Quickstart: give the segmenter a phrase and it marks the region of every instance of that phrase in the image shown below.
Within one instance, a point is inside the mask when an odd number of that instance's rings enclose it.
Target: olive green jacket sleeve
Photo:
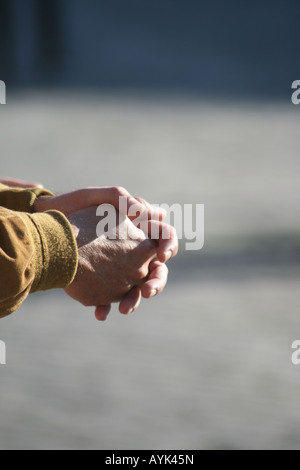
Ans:
[[[9,188],[0,184],[0,318],[8,315],[18,309],[29,294],[40,291],[67,287],[74,279],[77,269],[78,259],[76,241],[71,227],[65,216],[56,210],[43,213],[32,213],[35,200],[39,195],[51,195],[50,192],[40,189],[26,190]]]

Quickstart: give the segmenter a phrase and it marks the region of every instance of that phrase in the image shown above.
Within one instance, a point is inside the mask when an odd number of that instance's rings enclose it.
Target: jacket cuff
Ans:
[[[16,188],[12,188],[2,184],[0,184],[0,204],[1,206],[14,211],[32,213],[34,212],[34,205],[37,198],[41,196],[53,196],[55,195],[51,192],[42,188],[34,188],[26,189]]]
[[[33,214],[19,214],[27,225],[33,237],[35,248],[35,280],[32,286],[30,293],[34,293],[40,291],[65,288],[73,282],[77,271],[78,263],[78,253],[76,240],[71,225],[65,216],[61,213],[57,211],[49,211],[49,212]]]

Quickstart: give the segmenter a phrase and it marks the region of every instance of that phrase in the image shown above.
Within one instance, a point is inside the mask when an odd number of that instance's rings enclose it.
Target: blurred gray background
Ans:
[[[200,252],[188,252],[182,239],[178,257],[170,262],[170,279],[163,294],[142,304],[138,311],[128,317],[119,316],[116,305],[105,324],[95,322],[92,309],[85,309],[57,291],[32,295],[16,314],[0,321],[0,337],[7,345],[7,366],[0,366],[0,449],[300,449],[300,368],[291,364],[292,342],[300,337],[299,296],[300,255],[299,186],[299,107],[291,104],[291,83],[300,78],[298,54],[299,34],[299,1],[184,1],[2,0],[0,6],[0,78],[7,84],[7,104],[0,107],[0,135],[1,175],[39,181],[53,191],[62,192],[87,186],[121,185],[154,203],[205,204],[205,247]]]

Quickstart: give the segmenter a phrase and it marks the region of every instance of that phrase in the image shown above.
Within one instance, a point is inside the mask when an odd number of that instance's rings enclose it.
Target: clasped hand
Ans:
[[[105,320],[111,308],[112,303],[119,302],[119,311],[124,314],[128,314],[138,308],[142,297],[149,298],[161,292],[167,283],[168,269],[165,263],[172,257],[176,255],[178,250],[178,242],[175,229],[163,223],[165,212],[159,208],[154,207],[141,198],[134,198],[122,187],[106,187],[102,188],[87,188],[57,196],[42,196],[37,199],[34,208],[35,212],[43,212],[51,210],[57,210],[63,213],[68,219],[75,235],[78,249],[78,267],[74,282],[64,290],[68,295],[85,306],[95,306],[95,315],[98,320]],[[119,214],[115,227],[116,239],[111,240],[103,234],[97,237],[96,228],[100,218],[96,216],[97,207],[102,204],[111,204],[119,211],[120,197],[127,199],[127,213],[134,206],[143,217],[148,218],[148,233],[139,229],[134,223],[134,217],[129,218],[126,214]],[[42,186],[36,183],[26,183],[19,180],[6,180],[1,181],[9,186],[28,188]],[[119,236],[120,232],[120,218],[124,230],[124,223],[128,235],[125,239]],[[150,235],[153,227],[160,237],[156,240],[151,239]],[[164,237],[167,232],[169,237]]]

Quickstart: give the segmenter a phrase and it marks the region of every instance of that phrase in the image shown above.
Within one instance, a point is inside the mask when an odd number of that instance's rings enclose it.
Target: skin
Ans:
[[[165,263],[178,253],[178,242],[175,229],[164,224],[165,211],[152,206],[142,198],[133,198],[123,187],[106,187],[102,188],[87,188],[57,196],[44,196],[37,199],[34,210],[39,213],[51,210],[58,210],[68,217],[74,232],[78,244],[79,264],[77,274],[73,283],[64,291],[70,296],[86,306],[95,306],[95,315],[98,320],[103,321],[107,318],[113,302],[120,302],[119,311],[124,314],[130,313],[138,308],[142,297],[150,298],[162,291],[167,283],[168,269]],[[125,220],[129,236],[126,240],[109,240],[96,236],[96,227],[99,220],[96,216],[96,208],[102,204],[110,204],[119,210],[119,200],[120,196],[127,198],[127,213],[122,215]],[[43,186],[38,183],[23,182],[15,179],[0,179],[0,182],[12,187],[30,188]],[[148,219],[148,223],[143,224],[143,231],[134,225],[135,215],[127,217],[128,212],[139,215],[144,220]],[[151,240],[150,235],[153,228],[159,235],[159,240]],[[162,238],[162,232],[167,226],[169,234],[167,238]]]
[[[32,188],[43,188],[43,185],[39,183],[35,182],[26,182],[22,180],[9,178],[0,178],[0,183],[4,184],[10,187],[27,189]]]
[[[71,224],[77,240],[79,264],[75,281],[64,291],[71,297],[86,306],[96,306],[96,318],[103,312],[105,307],[108,312],[111,303],[120,302],[119,312],[126,314],[139,305],[142,293],[147,296],[151,296],[151,292],[155,289],[155,294],[165,286],[167,276],[163,276],[163,282],[157,281],[155,273],[148,280],[149,268],[150,264],[156,262],[159,241],[149,239],[145,233],[136,227],[127,217],[122,219],[122,230],[126,229],[128,234],[125,239],[119,237],[120,231],[120,224],[118,220],[116,227],[116,239],[110,240],[104,234],[97,237],[96,228],[100,218],[96,216],[96,206],[75,213],[68,217]],[[159,267],[163,265],[158,261]],[[126,296],[129,291],[130,295]]]

